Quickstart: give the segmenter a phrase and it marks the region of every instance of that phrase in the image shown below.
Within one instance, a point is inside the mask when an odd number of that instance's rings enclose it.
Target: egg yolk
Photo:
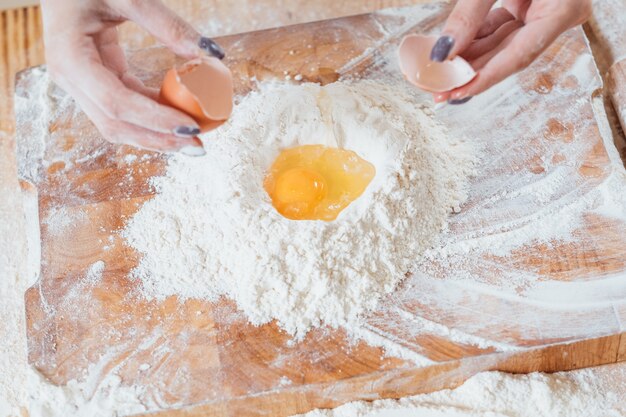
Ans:
[[[362,194],[375,175],[375,169],[373,165],[359,157],[356,153],[345,149],[331,148],[320,145],[305,145],[282,151],[272,165],[264,181],[264,187],[269,195],[276,210],[285,217],[294,220],[320,220],[333,221],[341,211]]]

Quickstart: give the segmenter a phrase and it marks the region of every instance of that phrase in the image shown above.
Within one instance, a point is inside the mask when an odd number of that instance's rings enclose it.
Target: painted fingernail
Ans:
[[[448,104],[454,105],[458,105],[466,103],[473,98],[471,96],[460,99],[448,100]]]
[[[451,37],[446,35],[440,37],[436,42],[431,51],[430,58],[432,61],[439,62],[443,62],[448,56],[454,44],[454,39]]]
[[[207,37],[201,37],[199,43],[199,47],[211,55],[221,60],[225,57],[225,52],[216,42],[211,39]]]
[[[196,127],[190,126],[179,126],[174,129],[174,133],[176,136],[183,137],[195,136],[199,134],[200,134],[200,129]]]

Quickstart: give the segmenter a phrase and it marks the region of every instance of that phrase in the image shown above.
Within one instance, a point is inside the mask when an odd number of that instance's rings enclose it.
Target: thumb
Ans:
[[[124,16],[140,25],[171,50],[178,55],[188,59],[196,58],[204,52],[223,60],[225,54],[222,48],[211,39],[200,35],[192,26],[165,5],[159,0],[150,0],[148,1],[123,1],[121,6]]]
[[[431,60],[441,62],[449,58],[453,58],[462,53],[471,44],[479,30],[483,24],[495,0],[459,0],[456,4],[447,20],[441,36],[437,41],[431,52]]]

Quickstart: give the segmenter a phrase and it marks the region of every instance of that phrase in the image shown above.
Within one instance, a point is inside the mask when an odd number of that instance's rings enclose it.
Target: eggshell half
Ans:
[[[177,68],[171,69],[166,75],[163,81],[160,93],[160,101],[165,104],[176,108],[190,115],[199,125],[203,132],[214,129],[226,121],[232,112],[233,106],[233,83],[231,71],[217,58],[207,57],[190,61]]]
[[[442,63],[431,61],[430,56],[431,51],[438,38],[434,36],[414,35],[407,35],[402,41],[399,48],[399,59],[400,67],[402,72],[409,82],[424,90],[431,92],[442,92],[451,90],[469,83],[477,74],[466,60],[458,56],[451,60],[447,60]]]

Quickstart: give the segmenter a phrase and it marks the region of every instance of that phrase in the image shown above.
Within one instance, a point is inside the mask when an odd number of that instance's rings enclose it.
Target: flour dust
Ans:
[[[567,373],[557,373],[552,375],[537,373],[525,375],[512,375],[499,372],[481,373],[471,378],[458,388],[394,400],[382,400],[371,402],[357,402],[349,403],[332,410],[315,410],[299,417],[550,417],[560,416],[575,417],[601,416],[606,417],[620,417],[626,415],[626,407],[621,399],[620,391],[626,388],[626,382],[619,387],[606,383],[609,378],[624,381],[625,373],[624,368],[606,367],[598,373],[588,370],[581,370]]]

